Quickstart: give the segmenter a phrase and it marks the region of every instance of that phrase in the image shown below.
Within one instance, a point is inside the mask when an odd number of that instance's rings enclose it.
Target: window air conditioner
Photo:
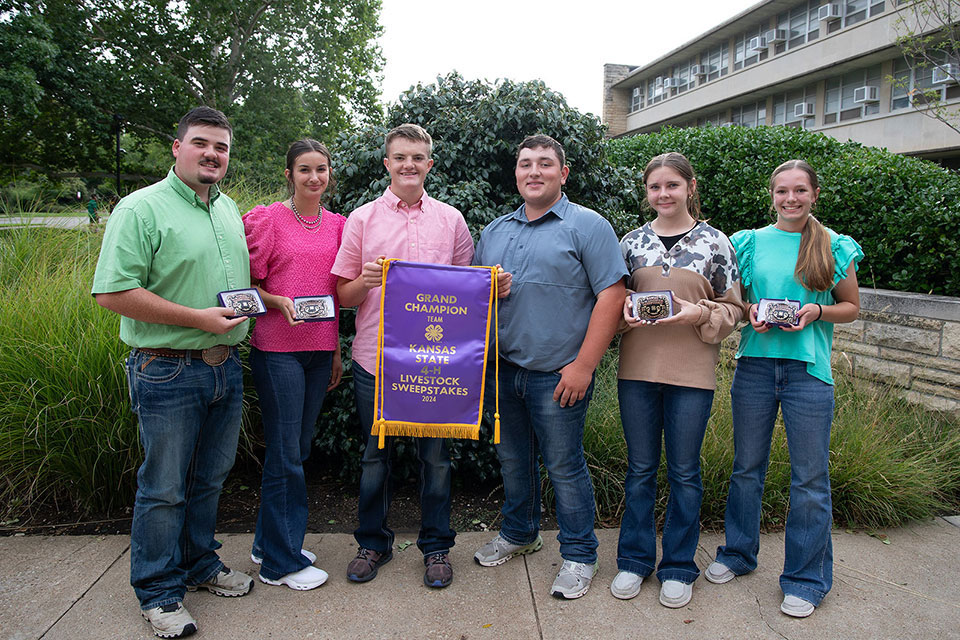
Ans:
[[[678,87],[680,83],[679,79],[670,77],[664,79],[663,86],[665,89]]]
[[[766,41],[768,45],[786,42],[788,39],[788,31],[785,29],[775,29],[768,31],[765,35]]]
[[[759,53],[767,48],[767,42],[765,36],[758,36],[750,39],[747,48],[750,52]]]
[[[810,103],[803,102],[795,105],[794,112],[794,118],[802,118],[813,117],[815,114],[814,105]]]
[[[839,4],[830,3],[819,7],[818,12],[818,17],[819,21],[833,21],[841,18],[841,8]]]
[[[879,102],[879,88],[875,86],[864,86],[854,89],[854,103],[861,104],[874,103]]]
[[[957,84],[960,73],[960,65],[952,63],[949,63],[932,68],[932,84],[936,85]]]

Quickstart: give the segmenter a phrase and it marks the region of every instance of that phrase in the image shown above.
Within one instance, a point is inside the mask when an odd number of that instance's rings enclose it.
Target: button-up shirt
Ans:
[[[474,252],[473,241],[462,214],[455,208],[431,198],[425,193],[415,205],[407,205],[388,188],[381,197],[360,207],[350,214],[344,227],[341,246],[331,272],[338,277],[353,280],[360,276],[363,264],[375,261],[381,254],[388,258],[438,264],[469,265]],[[358,307],[352,355],[354,360],[369,373],[375,372],[377,334],[379,321],[380,287],[369,289]]]
[[[573,361],[579,353],[598,294],[627,275],[617,238],[610,223],[595,212],[571,202],[564,195],[546,214],[533,221],[527,219],[524,205],[512,213],[496,219],[483,230],[474,259],[474,264],[499,265],[512,274],[510,295],[499,303],[499,354],[517,366],[538,371],[554,371]]]
[[[92,293],[110,293],[143,288],[171,302],[197,309],[218,306],[217,294],[222,291],[250,287],[249,259],[241,217],[236,204],[213,184],[210,188],[208,205],[195,192],[178,178],[172,168],[164,180],[130,194],[118,203],[108,221],[93,282]],[[243,323],[222,336],[192,328],[152,323],[121,316],[120,340],[133,347],[159,347],[185,349],[203,349],[219,344],[235,345],[245,337],[248,323]]]

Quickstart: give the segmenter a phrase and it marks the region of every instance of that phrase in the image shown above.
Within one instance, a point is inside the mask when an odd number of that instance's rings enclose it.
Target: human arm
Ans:
[[[106,309],[135,320],[157,324],[172,325],[197,329],[219,335],[225,334],[243,322],[248,320],[247,316],[234,317],[234,311],[226,307],[210,307],[203,309],[194,309],[167,300],[143,288],[135,288],[122,291],[94,294],[98,304]]]
[[[817,320],[821,320],[833,323],[846,323],[854,321],[858,317],[860,308],[859,291],[855,265],[852,263],[847,267],[846,276],[835,285],[832,292],[836,304],[828,305],[822,305],[815,303],[808,303],[802,306],[798,314],[798,324],[791,327],[780,327],[785,331],[799,331]]]
[[[259,281],[253,281],[252,284],[258,291],[266,307],[279,310],[290,326],[297,326],[304,323],[302,320],[297,320],[293,301],[289,297],[272,294],[263,289]]]
[[[621,305],[625,295],[625,287],[622,279],[599,292],[596,298],[596,303],[592,311],[585,336],[576,358],[559,370],[561,378],[553,394],[554,401],[559,401],[561,407],[571,406],[585,397],[594,372],[616,331],[620,317]]]
[[[338,277],[337,292],[341,306],[351,307],[359,305],[365,298],[369,290],[382,285],[383,279],[383,260],[387,257],[381,254],[376,261],[362,264],[361,274],[353,280],[342,277]]]
[[[327,387],[328,392],[339,385],[342,379],[343,368],[339,342],[339,336],[338,339],[338,343],[333,352],[333,360],[330,381]]]

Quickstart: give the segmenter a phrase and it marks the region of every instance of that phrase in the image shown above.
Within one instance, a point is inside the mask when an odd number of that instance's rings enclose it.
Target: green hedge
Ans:
[[[933,163],[850,142],[841,142],[820,134],[787,127],[712,127],[704,128],[668,129],[658,133],[614,140],[608,145],[608,155],[613,163],[633,170],[638,181],[645,165],[654,155],[673,150],[687,155],[696,170],[704,214],[727,235],[741,229],[762,226],[773,220],[767,186],[771,171],[783,161],[794,158],[806,159],[817,170],[822,190],[815,213],[824,224],[857,240],[866,252],[857,278],[862,286],[956,296],[960,294],[960,203],[960,175]]]

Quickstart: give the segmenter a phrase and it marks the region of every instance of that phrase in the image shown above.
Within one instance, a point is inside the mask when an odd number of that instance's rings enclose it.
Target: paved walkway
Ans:
[[[88,216],[39,216],[31,217],[9,216],[0,216],[0,228],[19,228],[33,226],[43,226],[67,229],[73,229],[88,224],[89,220]],[[101,223],[105,219],[101,216]]]
[[[884,532],[886,540],[863,533],[834,530],[835,588],[810,619],[796,620],[779,613],[781,595],[777,580],[783,557],[783,534],[763,535],[758,571],[721,586],[698,580],[691,604],[676,611],[658,605],[658,583],[652,577],[635,600],[621,602],[610,595],[608,586],[615,574],[617,530],[600,530],[600,571],[589,594],[578,600],[561,602],[548,594],[560,558],[554,532],[545,532],[545,549],[494,568],[483,568],[473,563],[472,552],[489,538],[489,533],[461,533],[451,554],[456,580],[448,589],[432,590],[422,585],[422,558],[413,544],[397,552],[372,583],[350,584],[343,573],[356,548],[349,534],[308,534],[305,545],[320,556],[317,564],[332,574],[327,584],[307,593],[257,583],[251,594],[242,598],[218,598],[204,591],[186,594],[185,603],[199,623],[198,639],[415,639],[488,640],[696,638],[777,639],[947,639],[960,637],[960,525],[941,518]],[[153,638],[148,626],[140,617],[129,579],[129,538],[122,536],[20,536],[0,540],[0,640],[55,639]],[[224,534],[221,556],[229,566],[253,574],[255,567],[248,558],[253,534]],[[704,534],[696,559],[702,568],[709,563],[721,535]],[[415,532],[397,536],[398,545],[415,538]]]

